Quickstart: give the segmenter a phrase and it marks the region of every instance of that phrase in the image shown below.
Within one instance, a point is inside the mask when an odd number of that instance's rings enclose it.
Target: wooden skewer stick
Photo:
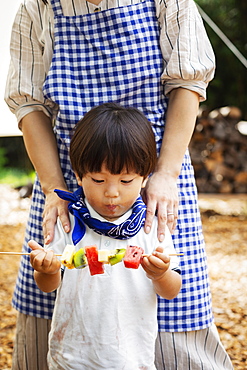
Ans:
[[[168,256],[180,256],[185,254],[183,253],[176,253],[172,254],[168,254]],[[151,255],[149,254],[142,254],[143,257],[148,257]]]
[[[4,252],[0,252],[0,254],[5,255],[30,255],[30,253],[20,252],[6,252],[2,251]],[[169,256],[180,256],[185,254],[183,253],[180,253],[176,254],[169,254]],[[141,256],[146,257],[151,256],[148,254],[144,254]],[[55,254],[55,256],[62,256],[62,254]]]
[[[0,254],[5,255],[30,255],[30,253],[20,252],[0,252]],[[55,256],[62,256],[62,254],[55,254]]]

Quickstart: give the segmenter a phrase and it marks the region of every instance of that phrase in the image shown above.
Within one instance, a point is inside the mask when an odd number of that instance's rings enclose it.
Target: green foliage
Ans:
[[[16,137],[0,137],[0,171],[5,173],[10,172],[16,173],[18,169],[20,174],[24,173],[33,173],[34,169],[28,157],[24,144],[23,139],[20,135]]]
[[[30,182],[34,183],[35,175],[35,171],[29,165],[25,165],[27,156],[24,147],[22,148],[20,144],[21,143],[20,138],[1,138],[0,143],[1,144],[0,151],[0,184],[6,184],[10,185],[15,188],[21,186],[26,185]],[[12,162],[12,166],[9,166],[10,158],[10,151],[13,147],[13,152],[14,156]],[[22,164],[22,166],[13,167],[13,164]],[[14,142],[15,145],[13,145],[13,140]]]
[[[225,106],[236,106],[240,108],[243,114],[243,119],[247,119],[247,93],[246,89],[247,83],[247,71],[245,67],[212,29],[204,22],[205,26],[216,56],[216,72],[214,80],[210,84],[208,88],[208,97],[207,104],[210,109]],[[235,46],[246,59],[247,57],[247,0],[195,0],[204,11]]]
[[[16,187],[22,186],[27,184],[30,182],[34,182],[35,177],[35,173],[34,171],[28,172],[15,168],[2,168],[4,167],[0,168],[0,184],[6,184],[10,185],[15,188]]]
[[[5,148],[1,148],[0,146],[0,169],[7,163],[6,152]]]

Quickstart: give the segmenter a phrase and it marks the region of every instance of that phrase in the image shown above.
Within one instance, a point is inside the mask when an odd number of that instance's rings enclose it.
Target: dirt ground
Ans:
[[[247,195],[232,196],[206,195],[199,195],[199,203],[202,215],[204,233],[207,251],[215,320],[221,339],[231,358],[235,370],[247,370],[247,296],[246,292],[247,280]],[[20,257],[1,255],[0,260],[0,308],[1,312],[0,325],[0,370],[11,370],[11,359],[15,330],[16,311],[11,307],[11,300],[16,278]],[[0,251],[20,251],[22,243],[29,204],[29,199],[20,200],[17,192],[1,184],[0,217]]]

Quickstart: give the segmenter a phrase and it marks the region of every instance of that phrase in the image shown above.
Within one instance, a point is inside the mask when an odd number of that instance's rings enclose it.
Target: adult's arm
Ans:
[[[164,237],[166,221],[171,232],[175,229],[178,210],[178,193],[176,181],[180,171],[183,157],[188,146],[192,135],[198,110],[199,101],[204,101],[206,97],[206,89],[209,82],[213,79],[215,68],[215,61],[213,49],[207,36],[203,22],[196,6],[193,0],[176,1],[172,0],[161,1],[155,0],[157,16],[160,28],[160,45],[164,63],[164,68],[161,77],[165,93],[169,98],[165,131],[160,155],[156,171],[147,183],[144,194],[147,205],[147,216],[144,230],[148,232],[156,209],[158,216],[158,236],[161,241]]]
[[[52,122],[56,116],[57,112],[57,107],[55,103],[46,99],[43,94],[42,88],[44,81],[49,69],[53,51],[53,28],[52,15],[48,7],[41,1],[31,1],[27,2],[22,2],[15,17],[12,28],[10,46],[10,53],[11,57],[5,92],[5,100],[11,110],[16,116],[19,126],[22,131],[26,148],[29,156],[37,172],[46,198],[43,219],[44,236],[47,244],[53,239],[54,231],[54,226],[58,216],[60,217],[65,229],[69,230],[69,220],[67,214],[67,203],[61,200],[53,193],[53,189],[57,187],[62,189],[66,189],[59,161],[56,142],[52,127]]]
[[[182,88],[171,90],[167,114],[165,131],[158,163],[155,171],[148,181],[144,190],[144,199],[147,205],[147,214],[145,224],[145,230],[148,234],[150,230],[153,218],[157,209],[158,225],[158,238],[161,242],[164,238],[165,232],[165,225],[167,224],[171,232],[175,229],[178,212],[178,199],[177,178],[180,172],[181,167],[184,155],[190,141],[193,132],[199,104],[199,95],[192,91]]]
[[[68,215],[67,202],[63,201],[54,193],[54,189],[57,188],[67,190],[67,188],[61,169],[58,154],[57,146],[51,123],[50,118],[40,111],[33,111],[25,116],[20,123],[27,152],[31,161],[32,162],[40,180],[41,186],[46,198],[45,201],[45,207],[43,217],[43,223],[45,243],[49,243],[53,239],[54,233],[54,226],[57,220],[57,217],[59,217],[66,233],[70,230],[70,223]]]

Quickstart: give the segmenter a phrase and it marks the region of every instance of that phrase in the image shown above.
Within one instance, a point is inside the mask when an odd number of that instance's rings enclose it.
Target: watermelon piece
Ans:
[[[90,272],[91,275],[102,274],[104,273],[104,270],[103,263],[98,261],[98,249],[96,245],[91,245],[93,246],[89,246],[85,247],[85,251],[89,268]]]
[[[127,246],[126,252],[125,256],[123,260],[125,267],[128,268],[138,269],[139,266],[142,260],[142,255],[144,252],[143,248],[136,246]]]

